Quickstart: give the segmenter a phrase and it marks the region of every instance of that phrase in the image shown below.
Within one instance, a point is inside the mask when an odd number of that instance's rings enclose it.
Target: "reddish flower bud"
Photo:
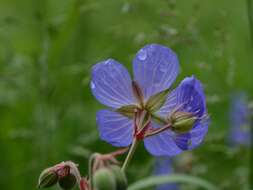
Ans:
[[[75,186],[76,182],[77,181],[76,176],[71,173],[69,175],[62,177],[59,179],[58,183],[61,188],[61,189],[65,190],[69,190],[73,188]]]

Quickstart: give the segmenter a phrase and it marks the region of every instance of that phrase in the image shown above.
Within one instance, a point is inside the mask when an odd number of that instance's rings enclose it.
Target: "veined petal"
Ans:
[[[112,111],[106,110],[100,110],[97,114],[96,120],[97,120],[98,127],[100,136],[101,139],[113,145],[114,146],[121,147],[125,147],[131,144],[133,139],[134,126],[133,121],[122,115],[118,113]]]
[[[167,117],[171,112],[175,110],[180,111],[184,111],[193,113],[193,115],[200,117],[206,114],[206,107],[205,98],[202,86],[200,82],[193,75],[192,77],[188,77],[183,80],[178,87],[169,94],[165,103],[157,113],[158,114],[162,116]]]
[[[166,130],[162,132],[153,136],[148,137],[144,139],[144,144],[149,153],[155,156],[173,156],[178,154],[182,152],[182,150],[176,143],[175,139],[177,136],[173,131],[169,130]],[[162,127],[157,124],[153,123],[152,122],[152,127],[157,128]]]
[[[206,121],[200,121],[195,124],[193,128],[189,132],[191,138],[190,139],[190,143],[189,141],[188,146],[187,150],[190,150],[196,147],[200,144],[201,144],[208,130],[208,128],[209,120],[204,120]]]
[[[134,80],[138,82],[142,89],[145,99],[146,99],[155,94],[169,88],[176,78],[178,74],[179,70],[178,58],[174,52],[170,49],[164,46],[156,44],[152,44],[144,47],[138,51],[136,56],[133,61]]]
[[[192,76],[193,77],[188,77],[184,79],[176,89],[170,93],[165,103],[162,107],[157,113],[159,115],[163,117],[167,117],[171,114],[176,111],[189,112],[193,114],[193,116],[197,118],[191,130],[185,133],[178,133],[170,132],[172,138],[177,146],[182,150],[189,150],[194,148],[200,144],[203,140],[208,130],[208,126],[209,120],[205,117],[207,113],[205,101],[205,98],[201,84],[196,78]]]
[[[175,142],[180,149],[184,150],[188,150],[189,148],[189,144],[191,141],[189,140],[192,140],[191,137],[190,133],[184,133],[182,134],[176,134],[174,139],[175,141]]]
[[[135,99],[133,95],[131,83],[131,79],[129,74],[125,67],[116,61],[112,59],[108,59],[108,60],[98,63],[92,67],[92,77],[90,85],[93,94],[96,98],[99,101],[103,104],[110,107],[115,108],[120,108],[121,106],[133,104],[135,101]]]

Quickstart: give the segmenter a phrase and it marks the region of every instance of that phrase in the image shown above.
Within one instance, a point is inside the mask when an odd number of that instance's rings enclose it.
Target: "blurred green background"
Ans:
[[[253,57],[246,0],[147,0],[143,1],[133,0],[63,0],[0,0],[0,188],[6,190],[21,190],[36,189],[37,180],[40,173],[44,168],[65,160],[72,160],[80,165],[82,175],[87,175],[87,159],[90,153],[96,151],[104,153],[116,149],[108,144],[99,140],[95,120],[95,112],[103,107],[92,96],[89,88],[90,72],[91,66],[99,61],[109,58],[114,58],[130,69],[132,60],[135,54],[140,48],[149,43],[159,43],[172,48],[179,56],[181,71],[176,83],[185,77],[193,74],[199,78],[204,84],[211,121],[209,131],[204,143],[192,152],[181,155],[176,158],[181,172],[201,177],[217,185],[222,189],[246,190],[248,185],[249,161],[249,152],[248,148],[232,149],[227,146],[227,139],[229,128],[229,122],[228,113],[231,94],[238,91],[244,91],[250,97],[253,91],[253,67],[252,63]],[[151,175],[153,159],[142,146],[140,146],[128,171],[130,183]],[[182,188],[190,190],[199,188],[187,186]]]

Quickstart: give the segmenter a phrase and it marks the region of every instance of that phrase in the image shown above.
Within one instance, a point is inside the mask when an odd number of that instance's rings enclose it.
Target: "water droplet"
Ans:
[[[141,49],[138,53],[138,58],[142,61],[143,61],[147,58],[147,54],[146,50]]]
[[[109,59],[105,61],[104,64],[107,65],[111,65],[112,62],[111,61],[113,60]]]
[[[95,85],[93,81],[91,81],[91,88],[94,89],[95,87]]]
[[[187,107],[187,111],[189,111],[193,108],[190,106],[189,106]]]
[[[167,72],[168,68],[168,64],[166,63],[161,63],[159,66],[159,70],[164,73]]]
[[[198,109],[193,113],[198,114],[200,111],[200,109]]]

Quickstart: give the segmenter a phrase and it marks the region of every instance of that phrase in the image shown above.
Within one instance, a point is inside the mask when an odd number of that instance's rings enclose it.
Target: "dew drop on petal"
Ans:
[[[111,59],[109,59],[105,61],[104,64],[105,65],[111,65]]]
[[[187,109],[189,111],[193,108],[190,106],[188,106]]]
[[[160,72],[165,73],[167,71],[168,67],[169,66],[165,63],[161,63],[163,64],[160,64],[159,68]]]
[[[94,89],[95,87],[95,85],[93,81],[91,81],[91,88]]]
[[[138,58],[142,61],[143,61],[147,58],[147,54],[146,50],[141,49],[138,53]]]

